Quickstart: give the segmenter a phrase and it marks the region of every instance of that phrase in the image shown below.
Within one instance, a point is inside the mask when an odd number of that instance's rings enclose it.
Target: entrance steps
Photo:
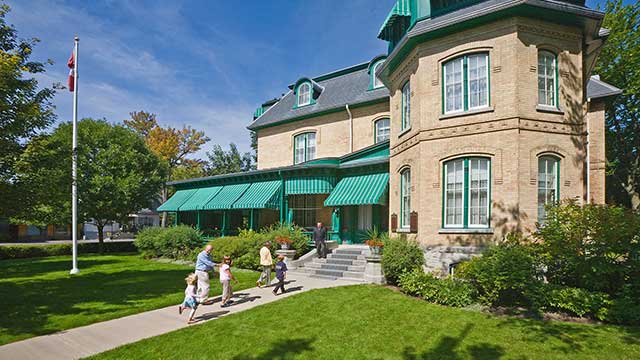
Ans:
[[[361,282],[364,282],[364,277],[366,262],[365,256],[369,255],[369,250],[367,246],[349,245],[342,245],[328,254],[326,259],[315,258],[310,262],[305,263],[303,267],[298,270],[308,274],[312,277],[335,279],[342,279]]]

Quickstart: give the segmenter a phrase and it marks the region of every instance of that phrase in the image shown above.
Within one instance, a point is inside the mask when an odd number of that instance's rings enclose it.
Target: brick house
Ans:
[[[355,243],[362,241],[362,231],[375,227],[418,240],[425,248],[456,253],[451,248],[479,246],[513,231],[531,232],[545,217],[545,205],[566,199],[603,204],[605,193],[605,162],[604,111],[607,100],[621,91],[590,73],[609,31],[600,27],[604,14],[586,7],[583,1],[519,0],[458,1],[454,0],[398,0],[382,25],[378,37],[389,43],[389,52],[362,63],[319,76],[296,79],[282,98],[265,102],[256,112],[248,128],[258,135],[258,171],[173,182],[177,192],[158,211],[175,211],[179,222],[227,235],[239,227],[257,228],[279,221],[310,227],[319,219],[331,228],[331,236],[340,242]]]

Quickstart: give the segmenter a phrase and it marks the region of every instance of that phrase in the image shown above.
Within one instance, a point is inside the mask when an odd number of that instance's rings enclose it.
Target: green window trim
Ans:
[[[411,110],[410,112],[411,101],[410,96],[411,98],[411,93],[410,80],[407,80],[402,87],[401,96],[401,131],[407,130],[411,127],[410,118]],[[406,102],[406,108],[404,107]]]
[[[544,106],[559,109],[559,98],[558,100],[559,92],[559,72],[558,57],[556,53],[546,49],[539,49],[537,57],[537,80],[538,96],[537,105]],[[553,79],[554,83],[553,90],[554,91],[552,104],[548,104],[546,100],[542,101],[540,94],[541,91],[540,86],[540,63],[541,57],[551,57],[553,62],[552,65],[554,69],[553,72]],[[544,89],[541,90],[546,93],[546,82],[549,77],[545,76],[545,82]],[[546,76],[546,67],[545,69],[545,74]]]
[[[381,118],[374,121],[374,132],[373,130],[374,136],[374,144],[380,143],[380,142],[388,140],[390,137],[390,118]],[[388,122],[386,123],[388,124],[384,127],[388,130],[387,131],[386,137],[382,138],[378,138],[378,126],[384,121]]]
[[[373,90],[378,89],[384,87],[384,83],[383,85],[381,81],[377,87],[376,84],[376,78],[377,80],[375,73],[376,73],[376,69],[380,66],[385,62],[386,58],[384,58],[377,61],[371,66],[369,71],[370,75],[369,78],[370,78],[368,91],[369,90]]]
[[[293,163],[294,165],[303,163],[309,161],[314,160],[316,157],[317,149],[316,134],[315,130],[310,132],[305,132],[294,136],[293,143]],[[297,159],[298,139],[302,139],[302,147],[303,151],[302,155],[302,159]],[[313,146],[310,146],[312,136],[313,134]],[[313,148],[312,155],[310,149]]]
[[[489,157],[476,156],[451,159],[443,163],[442,174],[442,216],[441,227],[444,229],[487,229],[491,227],[491,198],[492,192],[491,181],[492,177],[491,160]],[[470,219],[471,215],[470,194],[472,190],[470,185],[471,181],[470,172],[470,163],[475,160],[482,161],[486,161],[487,169],[487,178],[486,191],[487,195],[486,214],[486,226],[481,220],[476,224],[471,224]],[[456,223],[454,214],[454,223],[450,224],[447,221],[447,195],[448,187],[447,170],[449,165],[462,162],[463,180],[461,186],[462,196],[461,223]],[[481,194],[482,187],[478,187],[478,203],[480,203]],[[481,211],[482,207],[478,206],[478,219],[482,216]],[[478,183],[480,186],[482,179],[479,178]]]
[[[441,110],[444,115],[462,113],[472,110],[476,110],[490,107],[491,105],[490,56],[489,52],[484,51],[465,54],[448,60],[441,64]],[[486,89],[486,98],[485,103],[475,106],[471,106],[470,101],[470,78],[469,73],[470,69],[469,62],[469,58],[478,57],[483,55],[485,59],[485,70],[486,84],[484,88]],[[453,64],[458,61],[462,61],[461,72],[462,77],[461,92],[462,101],[461,108],[447,111],[447,107],[446,76],[447,75],[446,68],[447,64]],[[480,81],[481,77],[476,79]],[[480,104],[480,97],[478,101]]]
[[[316,102],[314,98],[313,97],[313,84],[309,81],[304,81],[299,84],[295,87],[294,96],[295,101],[294,102],[294,109],[311,105],[314,105]],[[301,87],[305,85],[308,87],[309,95],[309,101],[308,103],[300,104],[299,101],[299,97],[298,95],[301,88]]]
[[[538,222],[543,224],[546,219],[546,209],[540,207],[540,191],[543,190],[545,191],[545,198],[549,189],[545,186],[542,190],[540,187],[541,184],[540,179],[541,174],[540,167],[540,161],[543,160],[549,161],[553,161],[555,168],[555,176],[553,188],[555,195],[551,202],[555,204],[559,202],[560,198],[560,171],[561,159],[555,155],[549,154],[541,154],[538,158],[537,183],[536,192],[537,190],[537,197],[536,195],[538,211],[537,212]],[[545,179],[548,174],[546,170],[548,167],[546,163],[545,164]],[[544,206],[550,204],[545,200]]]
[[[409,167],[405,167],[404,169],[400,171],[400,218],[399,227],[402,229],[410,229],[411,198],[411,170]],[[405,207],[405,195],[407,198],[407,202],[408,208]]]

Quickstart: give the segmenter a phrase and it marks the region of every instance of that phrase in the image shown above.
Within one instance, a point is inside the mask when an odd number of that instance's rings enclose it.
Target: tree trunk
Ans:
[[[162,202],[163,204],[166,202],[167,198],[167,189],[165,184],[162,189]],[[161,228],[162,227],[166,227],[167,214],[166,212],[162,212]]]
[[[98,231],[99,249],[99,253],[102,254],[103,254],[104,235],[103,231],[104,227],[104,224],[102,224],[99,222],[97,222],[96,225]]]

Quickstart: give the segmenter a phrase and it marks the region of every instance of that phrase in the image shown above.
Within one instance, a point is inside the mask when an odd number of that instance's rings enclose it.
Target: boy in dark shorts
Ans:
[[[275,263],[276,278],[279,280],[273,291],[273,295],[278,295],[278,290],[280,289],[282,290],[281,294],[286,292],[284,287],[284,283],[286,276],[287,267],[284,261],[284,255],[279,255],[277,259],[278,260],[276,264]]]

